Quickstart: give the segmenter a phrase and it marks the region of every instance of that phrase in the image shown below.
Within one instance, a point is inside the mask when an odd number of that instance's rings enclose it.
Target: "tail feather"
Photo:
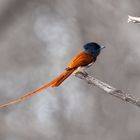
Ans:
[[[67,78],[73,73],[75,69],[70,69],[72,70],[67,70],[63,72],[60,76],[55,79],[51,85],[51,87],[57,87],[58,86]]]
[[[5,104],[1,105],[0,108],[2,108],[8,106],[12,104],[17,103],[21,101],[34,95],[35,94],[36,94],[45,89],[49,87],[57,87],[58,86],[67,78],[74,72],[74,69],[70,70],[66,71],[68,70],[65,71],[60,75],[52,81],[49,83],[43,86],[32,92],[28,93],[21,97]]]

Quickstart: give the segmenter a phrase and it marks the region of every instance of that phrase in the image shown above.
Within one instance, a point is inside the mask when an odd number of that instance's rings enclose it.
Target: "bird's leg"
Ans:
[[[73,75],[82,74],[86,76],[87,75],[89,74],[86,72],[86,67],[85,66],[81,66],[77,68],[73,73]]]
[[[87,68],[91,67],[93,63],[91,63],[86,66],[81,66],[76,69],[73,73],[73,75],[79,74],[77,73],[84,75],[85,76],[89,75],[88,74],[86,71]]]
[[[86,66],[81,66],[76,69],[73,73],[74,77],[75,76],[79,74],[82,74],[85,78],[88,74],[86,71],[87,68],[91,67],[93,63],[91,63]]]

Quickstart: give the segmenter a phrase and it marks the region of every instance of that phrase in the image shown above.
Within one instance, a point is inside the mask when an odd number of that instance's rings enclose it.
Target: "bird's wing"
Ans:
[[[96,57],[94,57],[90,54],[83,51],[79,53],[69,62],[71,63],[68,63],[67,68],[69,69],[70,67],[70,69],[79,67],[80,66],[85,66],[91,63],[96,61]]]

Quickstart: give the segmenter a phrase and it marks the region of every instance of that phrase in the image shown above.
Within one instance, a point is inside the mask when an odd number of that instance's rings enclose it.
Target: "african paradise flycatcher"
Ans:
[[[57,87],[67,78],[72,74],[76,74],[75,73],[80,71],[84,72],[84,69],[96,61],[97,57],[100,53],[103,48],[105,48],[104,46],[100,46],[99,44],[93,42],[89,42],[91,43],[88,43],[83,46],[84,49],[85,50],[80,52],[68,63],[67,67],[62,74],[61,74],[53,80],[47,84],[32,92],[28,93],[21,97],[5,104],[1,105],[0,108],[6,107],[7,106],[21,101],[41,91],[49,87]]]

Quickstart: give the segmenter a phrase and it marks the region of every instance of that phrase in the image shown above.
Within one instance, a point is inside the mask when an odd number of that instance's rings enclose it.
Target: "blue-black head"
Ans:
[[[99,44],[92,42],[88,43],[84,45],[84,50],[89,53],[93,55],[95,57],[97,57],[100,53],[100,51],[104,48],[106,48],[104,46],[100,46]]]

